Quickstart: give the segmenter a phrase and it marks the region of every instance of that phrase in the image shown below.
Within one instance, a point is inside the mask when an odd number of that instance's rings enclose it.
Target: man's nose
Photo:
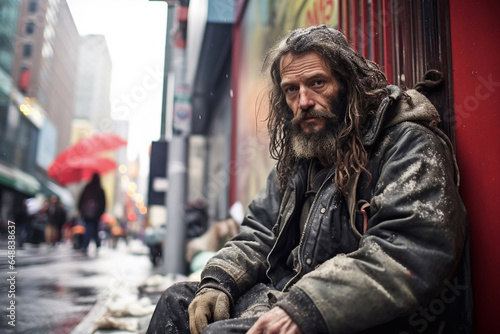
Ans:
[[[311,98],[309,93],[306,88],[301,87],[299,91],[299,108],[302,110],[306,110],[313,106],[314,106],[314,102]]]

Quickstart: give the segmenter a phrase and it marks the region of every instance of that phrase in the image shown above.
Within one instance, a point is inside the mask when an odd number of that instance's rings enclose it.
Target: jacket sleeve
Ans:
[[[204,287],[213,287],[224,291],[229,294],[232,302],[244,292],[255,284],[266,280],[267,256],[275,240],[275,236],[272,229],[277,220],[281,199],[280,187],[276,177],[276,172],[274,168],[268,177],[266,186],[253,200],[249,206],[239,233],[220,250],[214,257],[209,260],[202,273],[201,278],[200,289]]]
[[[286,311],[304,332],[352,333],[385,323],[414,311],[421,305],[429,303],[440,291],[453,273],[462,252],[465,236],[466,214],[454,181],[454,167],[452,154],[444,142],[430,130],[417,124],[406,124],[403,131],[393,131],[393,136],[385,137],[380,173],[370,205],[370,217],[367,230],[360,240],[359,248],[352,253],[337,255],[306,275],[293,286],[287,296],[276,304]],[[301,305],[312,305],[307,309]]]

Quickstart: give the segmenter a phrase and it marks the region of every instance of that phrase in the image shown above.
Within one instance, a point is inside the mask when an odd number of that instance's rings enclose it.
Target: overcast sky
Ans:
[[[112,85],[110,98],[113,118],[126,118],[130,119],[128,157],[133,160],[139,155],[143,157],[147,152],[150,142],[160,138],[160,126],[162,91],[162,80],[164,56],[167,9],[167,2],[159,1],[137,0],[66,0],[69,6],[80,35],[95,34],[105,35],[112,60]]]

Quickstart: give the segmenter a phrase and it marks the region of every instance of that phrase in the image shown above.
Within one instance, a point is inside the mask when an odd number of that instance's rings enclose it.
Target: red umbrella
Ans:
[[[97,173],[101,175],[111,171],[115,170],[117,166],[115,161],[111,159],[102,157],[87,157],[75,159],[66,159],[66,156],[62,156],[60,155],[48,169],[48,175],[62,185],[66,185],[70,183],[74,183],[82,181],[90,181],[94,173]]]
[[[82,139],[59,154],[47,171],[49,176],[63,185],[83,181],[89,181],[94,173],[103,174],[116,169],[116,163],[112,159],[101,157],[98,153],[104,151],[113,150],[126,145],[127,142],[115,134],[109,133],[100,133],[90,137]]]
[[[86,156],[100,152],[108,150],[113,150],[121,147],[126,145],[128,141],[126,141],[117,135],[113,133],[98,133],[89,137],[81,139],[74,145],[67,149],[71,151],[80,156]]]

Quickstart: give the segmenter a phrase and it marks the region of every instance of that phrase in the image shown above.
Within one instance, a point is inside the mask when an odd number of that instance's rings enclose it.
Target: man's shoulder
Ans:
[[[416,159],[418,156],[427,157],[431,156],[453,161],[454,159],[453,149],[449,140],[436,126],[434,128],[422,123],[413,121],[403,121],[385,129],[373,147],[371,147],[370,161],[368,167],[369,170],[380,169],[385,163],[389,163],[395,159]]]
[[[404,121],[393,125],[385,129],[384,130],[381,135],[375,146],[384,146],[395,145],[402,142],[402,141],[411,146],[421,144],[429,145],[433,143],[444,143],[443,137],[444,135],[439,128],[417,121]]]

